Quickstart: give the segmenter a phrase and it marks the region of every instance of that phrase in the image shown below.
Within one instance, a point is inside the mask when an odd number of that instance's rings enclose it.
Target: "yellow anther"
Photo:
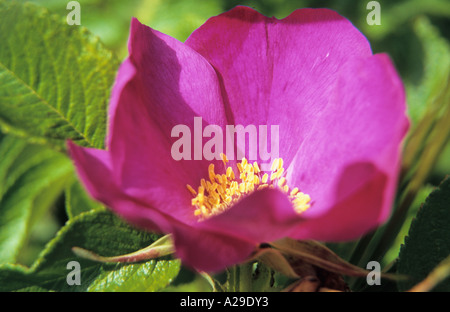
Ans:
[[[274,179],[275,181],[277,174],[276,176],[276,172],[273,172],[270,177],[270,178],[271,183]]]
[[[245,167],[247,164],[248,163],[246,158],[244,158],[246,157],[242,158],[241,162],[243,167]]]
[[[195,196],[196,194],[197,196],[197,192],[188,184],[186,185],[187,189],[191,192],[191,194]]]
[[[279,178],[283,175],[284,171],[284,168],[279,168],[281,169],[278,169],[276,173],[277,173],[277,178]]]
[[[271,181],[273,181],[273,180],[281,177],[284,172],[284,168],[280,168],[282,169],[277,169],[276,171],[271,174]]]
[[[278,158],[278,162],[277,169],[282,169],[283,167],[283,159],[282,158]]]
[[[278,160],[278,158],[274,160],[271,167],[271,171],[275,171],[278,167],[279,158]]]
[[[278,184],[279,187],[284,187],[282,186],[286,183],[286,179],[283,177],[279,179]]]
[[[208,202],[213,205],[215,205],[215,199],[211,197],[209,199],[208,197]]]
[[[290,193],[291,196],[295,196],[299,191],[299,190],[296,186]]]
[[[268,177],[269,177],[267,173],[265,173],[262,178],[262,182],[261,180],[262,183],[267,183],[268,179]]]
[[[254,170],[254,174],[255,172],[256,174],[260,172],[260,169],[256,161],[253,163]]]
[[[208,168],[208,172],[210,181],[213,183],[215,183],[215,177],[214,168],[214,164],[210,164]]]
[[[226,166],[226,165],[228,162],[227,156],[223,153],[220,153],[220,155],[225,166]]]

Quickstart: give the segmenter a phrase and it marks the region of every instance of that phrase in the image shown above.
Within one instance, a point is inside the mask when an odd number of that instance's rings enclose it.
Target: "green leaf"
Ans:
[[[408,290],[426,278],[429,273],[444,259],[450,255],[450,205],[450,179],[448,176],[435,191],[431,193],[419,211],[415,219],[412,223],[408,235],[405,239],[405,243],[400,250],[398,268],[398,273],[411,276],[410,280],[399,283],[399,290]],[[434,289],[437,291],[450,291],[450,281],[449,279],[439,285]]]
[[[446,17],[450,17],[450,7],[447,0],[429,0],[427,1],[417,0],[399,1],[379,0],[381,8],[381,26],[376,26],[370,25],[366,22],[366,18],[368,11],[366,7],[367,2],[363,2],[364,10],[364,14],[360,14],[360,29],[372,39],[377,39],[382,38],[403,28],[407,27],[407,22],[419,15],[426,15]]]
[[[136,9],[137,17],[144,23],[181,41],[186,40],[190,34],[205,22],[209,17],[222,13],[222,9],[220,1],[212,1],[198,2],[194,7],[191,1],[181,0],[167,0],[165,1],[156,1],[157,4],[145,1],[141,1],[141,5]]]
[[[66,189],[65,193],[66,205],[66,211],[69,218],[72,218],[84,212],[95,210],[100,210],[105,209],[104,205],[92,199],[86,192],[83,187],[78,180],[74,180]]]
[[[441,116],[440,112],[444,107],[439,101],[439,95],[445,91],[450,75],[450,45],[440,34],[438,29],[432,25],[426,17],[421,17],[416,19],[413,25],[415,34],[419,38],[424,55],[423,62],[423,76],[421,82],[417,85],[407,81],[406,83],[408,106],[408,112],[415,126],[425,114],[432,115],[435,119]]]
[[[110,51],[106,50],[98,39],[90,34],[85,28],[78,26],[69,26],[63,18],[49,14],[47,10],[30,3],[21,4],[15,1],[0,1],[0,125],[4,131],[10,131],[39,143],[48,143],[59,149],[65,149],[65,140],[70,139],[83,146],[103,148],[106,129],[106,109],[110,91],[119,62]]]
[[[71,248],[76,245],[106,256],[113,256],[132,252],[150,245],[160,236],[135,229],[107,211],[90,211],[79,215],[68,221],[58,234],[49,244],[35,264],[29,269],[12,266],[0,266],[0,291],[14,291],[25,290],[32,286],[53,291],[157,291],[166,287],[177,275],[180,269],[180,261],[169,257],[165,257],[145,262],[126,264],[104,264],[76,257]],[[77,261],[80,265],[80,285],[68,285],[66,278],[71,271],[67,269],[67,264],[72,261]]]
[[[0,263],[11,262],[16,262],[19,254],[29,235],[30,229],[51,206],[56,199],[60,196],[67,182],[73,175],[73,167],[69,159],[64,155],[42,146],[30,144],[21,139],[16,138],[10,135],[4,135],[0,134],[0,251]]]

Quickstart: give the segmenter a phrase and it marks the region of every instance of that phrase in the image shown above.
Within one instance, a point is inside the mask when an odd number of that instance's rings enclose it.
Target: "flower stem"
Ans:
[[[252,291],[252,287],[253,263],[246,263],[239,266],[232,267],[228,271],[228,292],[248,292]]]
[[[253,264],[251,261],[250,263],[246,263],[239,266],[239,291],[242,292],[251,292],[252,290],[253,274]]]

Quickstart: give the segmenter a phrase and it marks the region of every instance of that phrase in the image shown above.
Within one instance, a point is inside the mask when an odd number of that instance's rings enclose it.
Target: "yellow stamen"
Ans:
[[[253,164],[254,170],[255,173],[259,173],[260,171],[260,169],[257,163],[258,162],[254,162]]]
[[[282,158],[278,158],[278,164],[277,169],[279,170],[283,168],[283,159]]]
[[[274,160],[271,167],[271,171],[275,171],[278,167],[278,162],[279,162],[278,158]]]
[[[231,179],[234,179],[234,173],[232,168],[230,167],[228,167],[226,172],[226,176]]]
[[[215,181],[214,176],[215,178],[214,169],[214,164],[210,164],[208,168],[209,177],[212,184],[213,183],[214,185]]]
[[[189,192],[193,195],[192,204],[195,208],[193,214],[201,220],[203,220],[217,214],[221,213],[234,204],[244,196],[251,193],[256,190],[260,190],[266,188],[278,189],[287,194],[293,205],[293,210],[300,214],[309,208],[311,199],[309,195],[303,193],[296,187],[289,192],[289,186],[284,175],[283,161],[280,157],[274,160],[271,167],[270,180],[267,172],[262,173],[257,162],[249,163],[245,157],[236,166],[239,171],[239,181],[237,181],[232,166],[226,167],[228,160],[223,152],[221,155],[225,168],[224,174],[215,173],[214,164],[210,164],[208,168],[209,181],[201,179],[197,192],[190,185],[186,185]]]
[[[228,162],[227,156],[223,153],[220,154],[220,155],[225,166],[226,166],[226,165]]]
[[[267,183],[268,179],[268,177],[269,177],[267,173],[265,173],[262,178],[262,183]]]
[[[197,194],[197,193],[188,183],[186,186],[189,191],[190,191],[192,195],[196,196]]]
[[[298,192],[299,190],[296,186],[290,193],[291,196],[295,196]]]

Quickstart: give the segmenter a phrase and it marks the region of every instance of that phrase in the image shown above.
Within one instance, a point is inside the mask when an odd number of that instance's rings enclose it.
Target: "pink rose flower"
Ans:
[[[237,7],[227,12],[211,18],[191,35],[184,43],[132,20],[129,41],[129,56],[120,67],[111,96],[106,150],[83,148],[69,142],[69,149],[81,180],[91,196],[131,223],[151,231],[173,234],[177,256],[188,266],[205,271],[218,271],[247,259],[259,244],[287,237],[301,240],[340,241],[354,239],[382,224],[390,216],[401,160],[401,143],[409,127],[403,85],[388,56],[384,54],[373,55],[368,40],[346,19],[329,9],[299,9],[284,19],[268,18],[247,7]],[[272,162],[273,170],[260,170],[265,160],[258,156],[254,163],[246,159],[238,160],[232,155],[225,159],[174,159],[171,153],[175,140],[172,131],[176,125],[185,125],[194,132],[194,117],[202,117],[202,131],[209,124],[225,130],[227,125],[277,125],[279,130],[279,158]]]

